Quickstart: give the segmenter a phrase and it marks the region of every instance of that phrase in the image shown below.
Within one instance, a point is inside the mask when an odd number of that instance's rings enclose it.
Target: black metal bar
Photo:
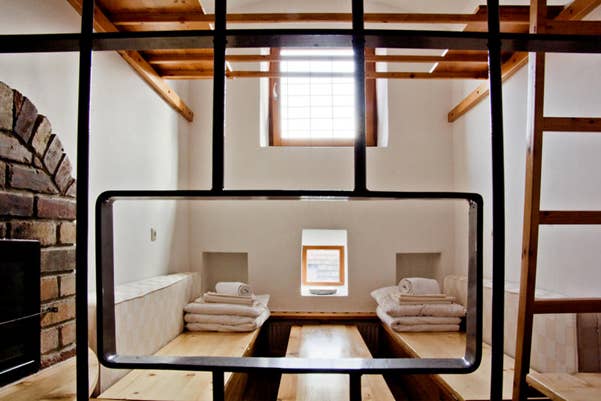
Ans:
[[[88,316],[87,306],[88,254],[88,228],[89,164],[90,140],[89,135],[92,49],[93,18],[94,12],[94,0],[84,0],[82,4],[82,12],[80,44],[78,108],[77,133],[77,180],[76,203],[76,331],[76,396],[78,401],[87,401],[89,393],[88,354],[88,332],[87,328]]]
[[[502,400],[503,394],[504,325],[504,291],[505,269],[505,213],[503,128],[501,52],[501,43],[498,36],[500,31],[499,0],[487,0],[488,13],[489,53],[489,71],[492,161],[492,218],[493,232],[492,255],[492,276],[493,280],[492,299],[491,380],[490,399],[494,401]]]
[[[362,401],[361,382],[361,374],[353,373],[349,375],[349,401]]]
[[[482,312],[483,308],[482,303],[482,284],[483,274],[481,261],[483,252],[483,213],[479,210],[480,206],[478,203],[471,201],[468,204],[468,272],[475,272],[475,274],[468,274],[468,292],[466,320],[466,332],[470,334],[466,338],[466,360],[473,366],[473,370],[477,369],[481,361],[482,349]]]
[[[227,0],[220,0],[215,3],[214,52],[213,91],[213,118],[212,122],[213,126],[212,145],[212,191],[222,191],[224,187],[224,145],[225,123],[225,78],[226,28]]]
[[[225,399],[224,388],[224,370],[212,370],[212,385],[213,401],[222,401]]]
[[[363,0],[352,0],[352,7],[353,46],[355,74],[354,72],[355,88],[356,128],[354,147],[354,187],[356,191],[363,191],[367,190],[366,179],[366,121],[365,115],[366,111],[365,98],[365,48],[364,27],[364,13]]]
[[[366,47],[400,48],[415,49],[421,48],[467,50],[488,50],[488,32],[469,32],[396,30],[373,30],[365,29]],[[226,30],[227,45],[232,48],[281,47],[352,47],[352,30]],[[92,49],[96,51],[206,48],[212,48],[214,31],[199,31],[118,32],[112,33],[94,33]],[[541,51],[559,53],[601,53],[601,37],[597,35],[574,35],[511,33],[499,33],[502,51],[517,51],[532,52]],[[30,35],[0,35],[0,53],[70,52],[79,50],[79,34],[34,34]]]

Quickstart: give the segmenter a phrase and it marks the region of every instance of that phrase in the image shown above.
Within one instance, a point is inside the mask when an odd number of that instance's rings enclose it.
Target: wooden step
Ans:
[[[545,117],[543,120],[543,131],[562,132],[601,132],[601,118],[565,117]]]
[[[601,224],[601,211],[539,211],[539,224],[554,225],[594,225]]]
[[[556,299],[535,299],[532,310],[534,314],[546,314],[569,313],[601,313],[601,298],[560,298]]]

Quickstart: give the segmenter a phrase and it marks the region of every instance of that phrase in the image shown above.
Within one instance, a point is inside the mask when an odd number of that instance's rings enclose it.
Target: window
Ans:
[[[302,296],[330,295],[337,296],[347,296],[349,279],[347,239],[347,231],[339,229],[303,229],[301,243],[301,281],[300,286]]]
[[[302,281],[303,285],[312,286],[336,286],[343,285],[345,281],[344,272],[344,246],[338,246],[334,245],[326,246],[316,246],[304,245],[302,251]]]
[[[356,110],[353,53],[352,49],[271,49],[271,55],[280,61],[270,63],[270,71],[276,76],[269,81],[269,111],[270,117],[269,134],[269,143],[273,146],[352,146],[356,135]],[[368,146],[375,146],[377,121],[375,89],[376,85],[375,79],[366,79],[366,142]],[[367,62],[366,72],[375,71],[375,62]],[[366,50],[366,54],[375,54],[372,50]]]

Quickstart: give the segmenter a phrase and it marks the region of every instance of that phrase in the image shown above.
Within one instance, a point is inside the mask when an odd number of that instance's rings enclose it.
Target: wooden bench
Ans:
[[[357,328],[352,325],[313,325],[293,326],[291,330],[287,349],[286,357],[316,358],[368,358],[372,357]],[[327,374],[283,374],[281,380],[277,399],[282,401],[287,400],[349,400],[349,375]],[[393,396],[381,375],[366,375],[362,377],[361,388],[363,400],[376,400],[381,401],[394,400]]]
[[[479,368],[474,372],[467,374],[406,375],[399,378],[403,381],[408,392],[413,393],[411,398],[422,399],[479,401],[490,400],[491,347],[484,343],[482,350],[482,361]],[[383,325],[385,333],[384,339],[390,351],[397,357],[428,358],[456,358],[465,356],[465,333],[456,332],[426,333],[395,332],[387,326]],[[505,354],[504,358],[503,383],[503,400],[511,400],[512,394],[514,360]]]
[[[0,388],[0,401],[75,401],[76,397],[76,358],[73,357],[66,360],[18,381]],[[99,366],[96,356],[93,351],[88,350],[89,368],[89,394],[91,394],[96,385],[99,372]]]
[[[528,374],[526,379],[528,384],[554,401],[582,401],[601,400],[601,373],[575,373],[571,374],[565,373],[543,373],[533,372]]]
[[[138,400],[153,401],[166,400],[192,401],[212,400],[212,376],[210,372],[152,370],[133,370],[97,397],[100,400]],[[252,332],[244,333],[199,332],[184,332],[158,351],[155,355],[168,356],[223,356],[234,357],[251,356],[259,333],[258,329]],[[225,400],[231,400],[240,399],[244,390],[247,378],[247,374],[226,372],[224,377],[225,385]]]

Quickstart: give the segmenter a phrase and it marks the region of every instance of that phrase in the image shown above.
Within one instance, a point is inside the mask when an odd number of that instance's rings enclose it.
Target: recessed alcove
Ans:
[[[202,282],[202,288],[203,292],[215,290],[215,283],[222,281],[236,281],[248,283],[248,253],[244,252],[202,252],[202,270],[201,274]]]
[[[441,262],[441,252],[435,252],[425,253],[418,252],[414,253],[396,253],[396,282],[398,283],[402,278],[409,277],[417,277],[438,278]]]

